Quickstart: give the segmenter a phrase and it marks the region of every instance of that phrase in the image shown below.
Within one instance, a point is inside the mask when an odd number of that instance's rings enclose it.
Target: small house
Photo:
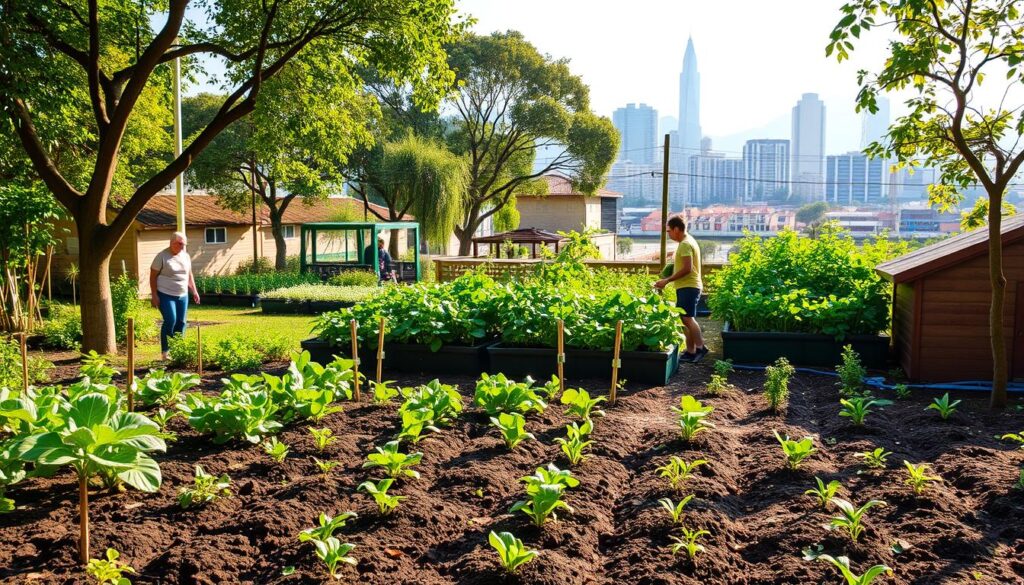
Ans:
[[[932,382],[992,379],[992,364],[989,325],[991,293],[988,262],[988,228],[982,228],[946,239],[879,265],[876,271],[894,284],[892,312],[892,334],[896,359],[911,380]],[[1001,234],[1003,249],[1003,269],[1007,282],[1003,316],[1003,322],[1010,378],[1024,378],[1024,215],[1003,219]]]
[[[622,197],[621,193],[602,188],[597,190],[594,195],[587,195],[574,189],[569,179],[560,175],[551,174],[543,177],[547,184],[547,195],[519,195],[516,199],[516,207],[520,215],[519,226],[525,229],[531,228],[554,233],[561,231],[583,231],[587,229],[597,229],[606,232],[592,239],[604,258],[612,258],[615,254],[615,240],[618,229],[618,204]]]

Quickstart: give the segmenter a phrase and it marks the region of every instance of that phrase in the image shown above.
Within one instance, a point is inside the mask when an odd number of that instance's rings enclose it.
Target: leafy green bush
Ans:
[[[275,272],[275,267],[269,258],[260,256],[254,259],[247,259],[241,262],[236,268],[235,275],[250,274],[265,274]]]
[[[378,277],[374,272],[363,270],[350,270],[331,277],[328,281],[329,284],[337,286],[347,286],[374,287],[378,286]]]
[[[356,303],[364,301],[381,291],[381,288],[375,285],[371,286],[337,286],[333,284],[303,284],[295,286],[273,290],[261,296],[262,299],[267,299],[291,301],[333,301],[349,303]]]
[[[6,338],[0,337],[0,388],[20,389],[22,385],[22,366],[20,352],[20,342],[12,338]],[[30,355],[28,359],[29,384],[39,384],[48,381],[50,372],[54,367],[53,363],[41,357],[34,357]]]
[[[120,343],[127,339],[127,319],[133,318],[136,339],[153,339],[156,335],[156,320],[144,312],[147,303],[139,298],[138,282],[126,275],[122,274],[111,283],[111,293],[115,325],[116,338]]]
[[[288,340],[280,336],[257,337],[253,336],[235,336],[221,339],[203,339],[203,358],[204,366],[217,367],[225,371],[248,370],[256,370],[265,362],[287,359],[290,349]],[[187,368],[195,368],[198,364],[198,345],[196,335],[186,335],[169,338],[169,356],[171,365]]]
[[[708,281],[714,292],[707,301],[715,318],[730,322],[734,330],[805,332],[831,335],[839,339],[852,334],[875,334],[888,328],[892,286],[873,271],[876,265],[906,252],[906,243],[892,243],[881,236],[858,247],[850,235],[835,228],[825,228],[818,239],[800,238],[796,232],[787,230],[772,238],[762,239],[755,235],[746,236],[735,245],[728,265],[710,275]]]
[[[49,308],[49,314],[40,331],[44,337],[43,342],[45,347],[57,349],[78,350],[82,336],[82,330],[80,314],[78,307],[53,303]]]
[[[219,275],[197,275],[195,279],[197,288],[201,295],[208,294],[222,294],[220,293],[247,295],[261,294],[274,290],[304,284],[320,283],[320,278],[315,274],[309,273],[303,274],[284,272],[257,273],[240,274],[223,276]]]

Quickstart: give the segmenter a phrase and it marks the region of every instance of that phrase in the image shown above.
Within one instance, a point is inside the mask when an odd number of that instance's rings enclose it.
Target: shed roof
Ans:
[[[943,240],[881,264],[876,267],[877,272],[895,283],[910,282],[959,263],[986,254],[988,250],[988,228],[980,228]],[[1024,240],[1024,214],[1002,219],[1001,230],[1001,238],[1004,246],[1019,240]]]
[[[524,228],[491,235],[489,236],[482,236],[473,238],[474,243],[503,243],[509,241],[513,243],[555,243],[567,240],[563,236],[547,231],[534,228]]]
[[[548,185],[548,190],[546,195],[536,195],[528,194],[518,195],[522,197],[568,196],[588,197],[619,198],[623,196],[621,193],[604,188],[600,188],[592,195],[588,195],[573,188],[572,184],[570,179],[561,175],[553,174],[549,174],[543,176]]]
[[[185,196],[186,218],[188,226],[252,226],[251,212],[241,213],[222,207],[213,195],[189,193]],[[331,197],[309,205],[297,198],[286,209],[283,219],[283,224],[301,224],[334,220],[342,210],[352,210],[360,213],[364,210],[362,201],[348,197]],[[176,229],[176,196],[172,193],[158,193],[146,205],[137,217],[137,221],[146,229]],[[269,213],[265,206],[260,205],[258,222],[263,225],[269,225]],[[387,209],[370,203],[371,208],[386,216]]]

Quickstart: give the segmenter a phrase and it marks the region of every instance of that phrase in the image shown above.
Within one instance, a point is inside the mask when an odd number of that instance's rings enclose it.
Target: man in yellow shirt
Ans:
[[[674,259],[673,274],[657,281],[654,286],[660,290],[671,283],[676,292],[676,305],[685,312],[681,317],[685,329],[686,351],[679,359],[695,363],[701,361],[709,351],[705,346],[701,329],[695,318],[698,303],[702,289],[700,249],[696,240],[686,232],[685,220],[677,214],[667,220],[667,233],[669,238],[678,243]]]

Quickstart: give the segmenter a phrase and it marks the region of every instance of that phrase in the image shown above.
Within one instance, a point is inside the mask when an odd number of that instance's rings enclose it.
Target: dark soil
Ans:
[[[824,561],[803,561],[800,550],[816,544],[834,556],[847,555],[858,574],[874,563],[888,564],[896,573],[876,584],[1024,583],[1024,491],[1013,489],[1024,452],[993,436],[1024,430],[1024,412],[989,413],[985,396],[968,396],[951,420],[941,422],[922,394],[870,414],[864,429],[855,429],[839,415],[834,379],[802,374],[792,381],[789,409],[782,415],[770,414],[760,393],[762,373],[733,373],[736,388],[718,397],[705,393],[709,365],[685,366],[669,387],[629,388],[596,424],[592,456],[573,471],[582,482],[566,498],[575,510],[540,529],[507,509],[524,493],[519,478],[548,463],[566,464],[553,440],[567,422],[560,406],[528,418],[528,429],[538,436],[510,454],[480,411],[470,406],[473,379],[445,379],[460,385],[467,398],[466,415],[451,427],[422,441],[421,478],[401,482],[396,492],[409,497],[391,517],[381,518],[371,498],[354,488],[376,473],[360,468],[366,453],[395,434],[397,405],[345,404],[345,411],[324,419],[340,439],[318,454],[304,423],[290,426],[279,437],[292,448],[284,465],[272,463],[257,444],[214,445],[178,419],[171,424],[180,437],[159,460],[165,481],[157,494],[92,492],[91,498],[93,557],[112,546],[137,570],[136,584],[287,584],[332,582],[308,545],[297,542],[296,534],[314,525],[318,514],[355,510],[360,516],[335,535],[356,545],[357,568],[343,568],[345,582],[372,584],[483,584],[511,582],[542,584],[614,584],[709,583],[719,584],[842,583],[839,573]],[[0,580],[4,583],[87,583],[76,561],[76,483],[66,472],[51,480],[28,480],[9,490],[19,509],[0,518]],[[814,476],[842,481],[843,496],[858,505],[874,497],[889,504],[867,512],[866,531],[858,544],[824,527],[832,513],[821,511],[804,491],[814,486]],[[686,525],[711,531],[695,563],[670,553],[670,521],[656,500],[696,493],[685,514]],[[199,509],[181,510],[174,499],[179,488],[191,482],[196,462],[213,474],[229,473],[236,495]],[[679,442],[670,408],[686,392],[713,403],[715,428],[690,445]],[[490,530],[513,532],[542,554],[512,579],[502,575],[486,536]],[[678,494],[654,470],[672,455],[710,460]],[[796,471],[786,470],[773,428],[797,438],[813,434],[818,451]],[[903,460],[928,463],[944,481],[917,498],[906,484]],[[862,474],[855,454],[879,446],[893,452],[886,470]],[[312,462],[314,456],[342,462],[326,482]],[[890,546],[899,539],[910,548],[898,555]],[[213,376],[203,387],[214,389]],[[423,382],[409,377],[402,384]]]

